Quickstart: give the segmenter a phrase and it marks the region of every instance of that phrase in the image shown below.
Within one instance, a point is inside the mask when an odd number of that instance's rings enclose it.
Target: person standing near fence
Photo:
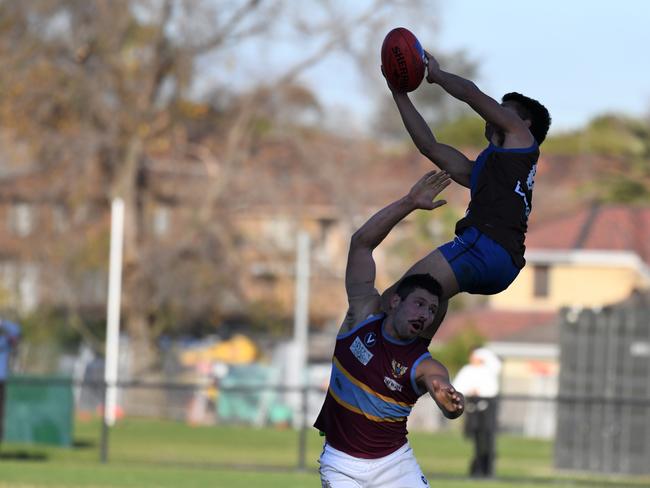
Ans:
[[[12,355],[16,350],[21,334],[21,327],[17,324],[0,318],[0,442],[3,438],[3,432],[5,405],[5,401],[6,381],[9,373]]]
[[[428,392],[446,417],[451,419],[459,417],[463,412],[464,398],[451,384],[447,370],[442,364],[432,358],[428,350],[430,339],[419,336],[434,323],[442,291],[439,283],[430,274],[415,274],[403,279],[390,297],[388,311],[382,312],[380,295],[375,288],[376,268],[372,253],[398,222],[417,209],[434,209],[443,205],[445,201],[433,201],[449,182],[449,176],[443,172],[432,171],[423,176],[404,197],[382,209],[353,234],[350,244],[345,279],[349,307],[336,339],[329,386],[321,411],[314,425],[325,437],[325,444],[319,460],[322,486],[332,488],[363,486],[367,488],[426,487],[428,483],[417,462],[407,440],[406,422],[413,406],[419,397]]]
[[[466,396],[466,409],[464,430],[465,436],[472,439],[474,443],[474,455],[470,465],[469,474],[473,477],[492,477],[494,473],[494,467],[496,456],[496,436],[498,428],[497,414],[498,408],[499,378],[501,367],[501,361],[493,352],[485,348],[476,348],[471,353],[469,363],[461,368],[453,381],[454,387]]]

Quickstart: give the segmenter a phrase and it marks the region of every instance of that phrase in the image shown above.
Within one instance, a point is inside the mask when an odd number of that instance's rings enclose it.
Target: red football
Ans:
[[[425,75],[425,56],[423,48],[417,38],[407,28],[399,27],[390,31],[386,36],[383,42],[381,52],[381,58],[384,74],[391,87],[398,92],[411,92],[419,86]]]

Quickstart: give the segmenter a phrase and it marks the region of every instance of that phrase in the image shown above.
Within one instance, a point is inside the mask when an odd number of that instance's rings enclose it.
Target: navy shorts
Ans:
[[[492,295],[503,291],[514,281],[520,270],[515,265],[509,253],[502,247],[490,238],[473,227],[469,227],[462,232],[460,236],[456,236],[454,240],[443,245],[438,248],[449,263],[455,275],[461,291],[476,294]]]

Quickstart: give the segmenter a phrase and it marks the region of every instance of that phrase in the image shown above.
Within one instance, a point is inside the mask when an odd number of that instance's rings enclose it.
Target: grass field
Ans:
[[[306,470],[297,472],[298,452],[298,434],[293,430],[255,429],[240,427],[190,427],[179,423],[137,420],[125,420],[112,430],[110,436],[109,463],[99,463],[100,427],[98,422],[77,423],[74,449],[4,445],[0,451],[0,487],[183,487],[281,487],[286,488],[320,486],[316,461],[323,442],[315,431],[310,431],[307,439]],[[434,434],[411,434],[411,443],[432,487],[453,488],[479,485],[484,488],[527,487],[551,486],[556,487],[623,487],[650,486],[650,478],[597,477],[555,472],[552,467],[552,446],[548,442],[501,436],[498,445],[497,477],[493,480],[477,482],[464,477],[472,448],[457,432]]]

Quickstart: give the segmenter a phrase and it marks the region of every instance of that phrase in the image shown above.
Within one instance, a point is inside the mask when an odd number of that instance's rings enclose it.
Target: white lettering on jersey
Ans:
[[[533,190],[535,181],[536,169],[537,164],[534,164],[531,170],[528,175],[526,183],[527,185],[528,190],[531,191]]]
[[[396,381],[386,376],[384,378],[384,382],[388,388],[392,391],[397,391],[401,392],[402,390],[402,385],[400,384]]]
[[[531,211],[525,192],[522,190],[521,183],[522,182],[518,181],[514,191],[523,198],[525,207],[525,213],[526,217],[528,217]]]
[[[350,349],[353,354],[364,366],[368,364],[368,362],[372,359],[373,355],[366,347],[362,342],[359,337],[356,337],[352,344],[351,343]]]

